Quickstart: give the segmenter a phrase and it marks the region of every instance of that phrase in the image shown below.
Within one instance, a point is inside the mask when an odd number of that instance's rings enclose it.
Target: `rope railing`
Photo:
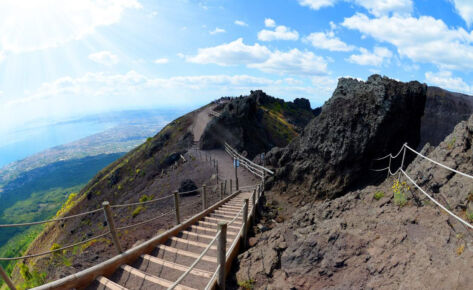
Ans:
[[[4,224],[0,225],[0,228],[6,228],[15,227],[28,226],[42,224],[54,222],[58,222],[63,221],[74,218],[79,217],[86,215],[95,213],[103,210],[101,209],[102,208],[94,210],[85,212],[70,216],[61,218],[47,220],[34,222],[27,223],[9,224]]]
[[[32,258],[40,256],[42,256],[61,251],[80,245],[87,243],[91,241],[105,236],[111,233],[110,232],[110,231],[107,232],[102,234],[85,240],[80,242],[75,243],[67,246],[52,250],[40,253],[28,255],[26,256],[7,258],[0,258],[0,261],[6,261],[19,260],[28,258]]]
[[[172,193],[171,195],[169,195],[159,198],[147,201],[131,203],[115,205],[111,205],[111,208],[120,208],[132,206],[139,205],[147,204],[155,202],[164,200],[173,197]]]
[[[171,290],[178,286],[181,281],[189,274],[202,259],[207,253],[215,242],[219,237],[221,235],[221,231],[218,231],[216,235],[207,246],[201,253],[199,256],[189,267],[167,290]]]
[[[175,210],[170,210],[172,211],[169,211],[153,218],[140,222],[133,224],[116,228],[116,230],[123,230],[135,227],[141,225],[145,224],[163,217],[167,215],[171,214],[175,212]]]
[[[263,171],[264,171],[272,175],[275,173],[263,166],[257,164],[251,161],[245,157],[240,154],[227,143],[225,141],[225,148],[228,148],[231,152],[232,150],[234,154],[237,155],[240,160],[243,160],[249,163],[251,166]]]
[[[473,179],[473,176],[470,175],[452,168],[432,159],[416,151],[406,144],[404,144],[399,152],[394,156],[391,153],[381,158],[374,160],[381,160],[385,159],[389,156],[389,164],[391,165],[391,160],[397,158],[404,150],[400,167],[393,173],[391,170],[391,166],[382,169],[371,169],[374,171],[380,172],[386,170],[388,171],[388,176],[393,176],[399,173],[405,176],[409,182],[413,184],[418,190],[430,200],[446,212],[452,217],[464,225],[473,230],[473,225],[472,225],[460,217],[444,206],[430,195],[409,176],[405,171],[403,167],[404,163],[406,149],[408,149],[415,154],[426,160],[435,164],[445,169],[468,178]],[[398,178],[400,178],[400,174]]]

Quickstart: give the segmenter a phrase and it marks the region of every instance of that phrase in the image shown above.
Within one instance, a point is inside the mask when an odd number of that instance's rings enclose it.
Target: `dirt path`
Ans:
[[[216,150],[206,150],[201,152],[204,154],[206,153],[211,155],[212,159],[216,159],[218,163],[219,169],[219,179],[225,180],[225,179],[229,180],[232,179],[235,183],[235,170],[233,166],[233,161],[227,153],[221,149]],[[209,106],[197,114],[194,120],[194,124],[192,130],[194,137],[194,141],[198,142],[200,139],[208,123],[213,117],[209,115],[210,112],[213,108],[213,106]],[[258,179],[246,169],[242,167],[238,168],[239,187],[244,186],[253,185],[258,183]]]

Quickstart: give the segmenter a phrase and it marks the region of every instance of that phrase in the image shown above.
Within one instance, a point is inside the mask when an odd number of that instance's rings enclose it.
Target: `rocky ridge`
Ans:
[[[322,112],[307,125],[301,135],[294,139],[286,148],[273,148],[268,155],[268,162],[277,169],[274,179],[269,180],[269,184],[276,183],[284,191],[293,188],[300,188],[318,198],[333,197],[363,182],[363,178],[367,176],[373,159],[384,154],[398,150],[405,141],[415,148],[420,140],[419,132],[420,128],[420,122],[424,109],[427,86],[417,82],[402,83],[379,75],[373,75],[365,82],[349,78],[341,78],[332,96],[322,107]]]

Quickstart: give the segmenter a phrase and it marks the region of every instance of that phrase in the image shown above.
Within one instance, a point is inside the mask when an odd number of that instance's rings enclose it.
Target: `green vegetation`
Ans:
[[[451,149],[449,150],[453,149],[453,145],[454,146],[456,141],[456,137],[453,137],[448,143],[447,145],[448,149]]]
[[[463,253],[465,248],[465,244],[461,244],[457,249],[456,251],[459,256]]]
[[[110,154],[54,163],[22,174],[5,186],[0,199],[0,224],[23,223],[50,219],[68,211],[78,199],[78,195],[71,193],[80,191],[84,184],[102,168],[123,154]],[[13,257],[23,255],[31,243],[43,229],[43,225],[26,227],[4,228],[0,229],[0,257]],[[10,273],[16,265],[16,261],[8,262],[3,260],[0,264]],[[33,283],[38,276],[32,280],[24,283]],[[0,279],[0,286],[4,283]],[[32,276],[37,275],[32,272]]]
[[[149,196],[145,194],[144,194],[140,197],[139,202],[145,202],[153,199],[154,197],[153,195],[149,195]]]
[[[410,190],[410,187],[404,182],[400,183],[399,180],[395,180],[392,187],[394,195],[394,202],[397,206],[402,207],[406,205],[407,203],[407,199],[406,192]]]
[[[248,279],[250,280],[240,281],[238,281],[238,286],[239,286],[244,289],[247,290],[253,289],[254,287],[254,285],[256,281],[252,279]]]
[[[44,284],[46,280],[46,274],[43,272],[39,272],[35,270],[31,271],[29,267],[29,266],[22,262],[19,266],[21,276],[24,280],[23,284],[17,285],[18,290],[19,289],[29,289]]]
[[[145,207],[141,206],[137,206],[139,207],[136,207],[134,211],[132,213],[132,218],[134,218],[138,215],[143,211],[145,210]]]
[[[373,196],[375,200],[379,200],[385,196],[384,192],[380,191],[377,192],[373,195],[375,196]]]
[[[469,222],[472,223],[473,221],[473,212],[471,211],[467,211],[466,214],[466,216]]]

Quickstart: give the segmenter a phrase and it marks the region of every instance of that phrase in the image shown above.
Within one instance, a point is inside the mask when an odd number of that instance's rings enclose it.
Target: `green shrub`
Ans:
[[[471,211],[467,211],[466,214],[466,216],[469,222],[473,222],[473,212]]]
[[[145,202],[151,200],[151,196],[148,196],[145,194],[141,196],[139,200],[139,202]]]
[[[379,191],[374,194],[374,198],[375,200],[379,200],[385,196],[384,192],[380,191]]]
[[[25,282],[19,285],[18,284],[18,289],[28,289],[39,286],[45,283],[46,279],[46,273],[42,272],[41,273],[35,270],[31,271],[30,270],[28,266],[24,263],[19,264],[20,274],[22,278],[23,278]]]
[[[407,200],[406,193],[411,188],[404,182],[400,183],[399,180],[395,180],[393,185],[392,187],[394,195],[394,202],[397,206],[402,207],[406,205],[407,204]]]
[[[134,218],[138,215],[144,210],[146,209],[142,206],[138,206],[132,213],[132,217]]]
[[[238,285],[242,288],[246,290],[249,290],[254,288],[254,285],[256,281],[250,278],[249,280],[242,281],[238,281]]]

